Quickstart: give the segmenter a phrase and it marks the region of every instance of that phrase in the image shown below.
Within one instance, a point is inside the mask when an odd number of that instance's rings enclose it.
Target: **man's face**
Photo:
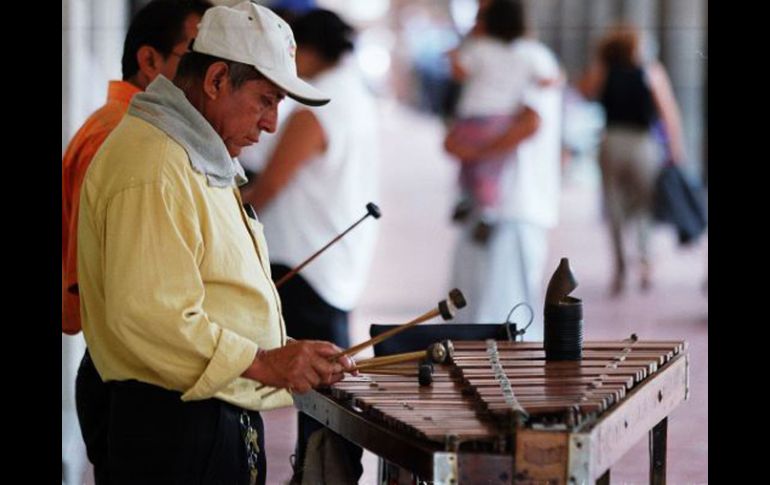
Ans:
[[[197,27],[201,20],[201,16],[193,13],[188,16],[184,24],[184,39],[175,45],[169,55],[163,59],[160,68],[160,74],[164,75],[167,79],[172,80],[175,76],[182,56],[189,51],[188,47],[191,41],[197,34]]]
[[[277,109],[280,102],[285,96],[285,92],[267,79],[251,80],[244,83],[234,91],[228,79],[223,87],[221,96],[210,104],[205,115],[211,124],[223,140],[231,157],[237,157],[243,148],[258,142],[261,132],[275,133],[277,124]]]

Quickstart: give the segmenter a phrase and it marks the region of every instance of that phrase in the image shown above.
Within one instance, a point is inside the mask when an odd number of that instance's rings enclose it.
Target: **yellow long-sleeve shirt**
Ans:
[[[196,400],[214,397],[251,410],[263,410],[289,404],[292,398],[283,391],[264,399],[260,398],[271,388],[255,391],[255,382],[239,377],[251,364],[259,348],[271,349],[285,344],[286,338],[279,297],[270,277],[269,260],[261,224],[245,215],[237,188],[210,188],[204,175],[193,170],[184,148],[155,126],[128,114],[97,153],[85,178],[81,194],[78,234],[78,267],[83,332],[96,367],[104,380],[138,380],[183,393],[182,400]]]

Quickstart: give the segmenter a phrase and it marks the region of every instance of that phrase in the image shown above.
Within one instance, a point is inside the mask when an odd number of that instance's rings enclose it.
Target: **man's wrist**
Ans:
[[[266,365],[264,359],[264,357],[268,350],[259,347],[256,354],[254,359],[251,364],[246,370],[243,374],[243,378],[244,377],[261,382],[265,378]]]

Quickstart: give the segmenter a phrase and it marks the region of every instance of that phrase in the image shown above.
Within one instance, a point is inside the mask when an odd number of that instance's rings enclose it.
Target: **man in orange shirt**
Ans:
[[[188,50],[188,44],[197,32],[197,26],[204,11],[211,5],[207,2],[197,1],[173,1],[155,0],[142,9],[133,19],[126,37],[122,59],[123,81],[109,81],[107,103],[92,114],[74,136],[63,155],[62,172],[62,254],[63,274],[62,299],[63,303],[62,332],[72,335],[80,332],[79,300],[77,291],[76,256],[77,217],[81,182],[94,155],[109,134],[122,118],[133,95],[143,90],[159,73],[173,80],[181,56]]]
[[[77,229],[80,188],[90,162],[106,138],[122,119],[134,94],[143,91],[160,73],[170,80],[174,78],[181,56],[188,51],[188,46],[197,33],[197,27],[205,10],[212,5],[203,0],[155,0],[140,10],[132,20],[125,39],[122,61],[123,80],[109,82],[107,102],[90,116],[72,139],[63,157],[62,168],[62,332],[72,335],[81,332],[80,309],[77,278]],[[78,415],[89,459],[93,463],[97,484],[101,483],[100,472],[107,457],[104,428],[109,395],[86,351],[78,372],[76,387],[76,396]]]

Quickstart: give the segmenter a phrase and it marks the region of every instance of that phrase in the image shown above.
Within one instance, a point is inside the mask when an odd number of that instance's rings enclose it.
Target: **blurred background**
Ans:
[[[631,21],[643,31],[645,55],[659,60],[668,72],[682,118],[686,156],[684,172],[708,188],[708,16],[706,0],[530,0],[524,3],[535,35],[553,51],[567,76],[562,109],[562,188],[558,226],[550,233],[547,272],[549,277],[562,257],[568,257],[580,284],[574,294],[583,299],[586,339],[623,339],[634,333],[645,339],[684,339],[690,343],[690,398],[669,419],[669,483],[708,483],[708,360],[707,235],[684,247],[669,226],[655,226],[650,247],[656,261],[653,288],[647,292],[629,291],[617,299],[607,293],[612,271],[611,249],[603,211],[597,152],[605,118],[600,104],[583,99],[575,87],[607,26],[620,20]],[[377,248],[364,297],[352,314],[351,342],[366,340],[370,323],[402,323],[422,313],[447,293],[457,229],[450,220],[456,193],[457,164],[442,150],[446,119],[456,94],[446,53],[456,47],[475,22],[477,0],[318,0],[314,1],[257,2],[267,6],[313,5],[333,10],[357,29],[355,60],[379,106],[382,146],[380,176],[381,200],[375,201],[383,211]],[[106,100],[107,80],[120,78],[120,60],[126,28],[133,13],[148,2],[139,0],[62,0],[62,153],[80,124]],[[92,483],[74,408],[74,376],[84,348],[83,337],[62,335],[62,452],[65,483]],[[294,441],[295,423],[291,409],[266,413],[269,464],[268,483],[284,483],[291,475],[288,458]],[[640,443],[613,471],[613,478],[623,483],[646,483],[648,464],[646,443]],[[367,452],[363,483],[373,483],[377,463]],[[233,1],[212,1],[216,4],[237,4]]]

